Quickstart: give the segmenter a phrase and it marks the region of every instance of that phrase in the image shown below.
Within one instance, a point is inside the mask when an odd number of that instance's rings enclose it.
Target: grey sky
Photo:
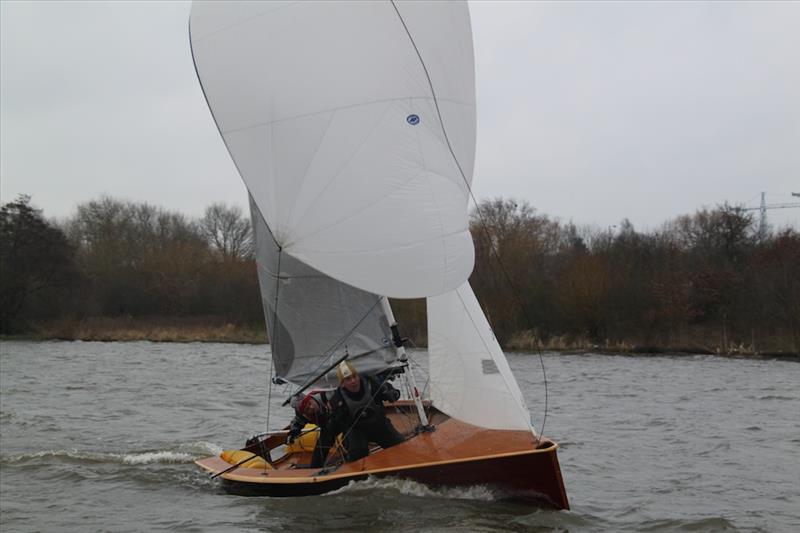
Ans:
[[[652,229],[671,218],[726,201],[757,206],[763,190],[769,203],[799,202],[789,194],[800,188],[800,2],[614,3],[471,2],[478,92],[478,144],[474,188],[477,198],[501,196],[526,200],[543,213],[579,224],[614,225],[627,216],[639,229]],[[0,191],[4,203],[25,192],[50,216],[70,215],[78,203],[105,195],[157,204],[195,217],[214,200],[246,206],[246,193],[214,125],[194,73],[187,33],[189,3],[153,2],[1,2]],[[800,228],[800,209],[769,210],[770,223]]]

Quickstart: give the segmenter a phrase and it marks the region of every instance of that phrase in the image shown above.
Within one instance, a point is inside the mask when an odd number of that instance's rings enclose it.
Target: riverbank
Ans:
[[[2,339],[103,341],[206,342],[213,343],[268,344],[268,337],[263,323],[244,323],[232,322],[227,317],[206,316],[202,317],[100,317],[81,319],[60,319],[32,324],[30,332]],[[725,344],[707,331],[698,330],[686,334],[672,342],[657,344],[633,341],[618,341],[606,340],[600,343],[584,337],[566,336],[552,336],[543,341],[530,332],[523,332],[512,337],[503,347],[507,351],[534,353],[540,351],[573,354],[589,353],[602,354],[708,354],[742,356],[759,356],[799,358],[798,352],[791,349],[791,339],[776,338],[764,346],[732,342]],[[419,347],[426,347],[426,339],[413,339],[412,345]]]
[[[250,344],[267,344],[266,330],[263,324],[238,323],[228,320],[223,317],[205,316],[203,317],[120,317],[114,318],[100,317],[81,319],[62,319],[32,323],[30,331],[10,338],[17,339],[44,340],[118,341],[191,342],[220,342]]]
[[[532,332],[528,331],[516,334],[502,347],[507,350],[522,352],[536,352],[540,351],[576,354],[586,353],[601,354],[673,355],[686,354],[697,354],[737,356],[759,356],[799,358],[800,354],[793,347],[792,339],[775,337],[768,342],[760,345],[756,343],[733,342],[719,338],[706,328],[698,328],[691,331],[687,331],[670,342],[656,344],[639,340],[628,340],[616,341],[608,339],[601,343],[584,337],[566,336],[552,336],[545,340],[539,339]]]

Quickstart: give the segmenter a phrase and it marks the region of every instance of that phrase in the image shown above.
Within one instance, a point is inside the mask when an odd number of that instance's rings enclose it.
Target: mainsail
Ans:
[[[467,207],[475,153],[475,94],[473,50],[468,8],[465,2],[331,2],[327,1],[273,2],[204,1],[193,4],[190,23],[192,50],[198,76],[220,132],[254,200],[282,251],[331,277],[371,293],[404,298],[423,297],[453,290],[466,280],[473,268],[474,252],[468,225]]]
[[[278,246],[258,208],[251,197],[251,213],[256,242],[256,255],[264,312],[269,331],[276,376],[298,386],[318,375],[337,358],[347,353],[351,362],[362,372],[373,373],[384,370],[395,358],[388,321],[381,308],[379,296],[354,288],[327,276],[287,254],[280,254]],[[326,384],[324,377],[318,384]]]

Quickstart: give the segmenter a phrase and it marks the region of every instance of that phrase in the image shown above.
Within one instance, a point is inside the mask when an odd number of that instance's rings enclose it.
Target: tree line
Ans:
[[[4,334],[31,330],[37,321],[57,318],[116,317],[215,316],[234,322],[257,322],[261,320],[261,304],[253,259],[250,223],[239,208],[213,203],[197,221],[149,204],[105,198],[80,204],[73,215],[57,223],[45,220],[41,212],[31,205],[30,198],[22,196],[0,208],[0,329]]]
[[[489,314],[500,342],[507,343],[522,332],[540,340],[565,336],[597,344],[675,347],[714,347],[728,352],[741,347],[763,351],[800,350],[800,234],[792,228],[760,233],[753,215],[739,207],[726,204],[675,218],[654,231],[640,232],[626,219],[616,229],[577,228],[572,223],[564,224],[538,213],[527,204],[499,199],[483,203],[473,215],[473,234],[476,246],[476,265],[471,282]]]
[[[759,351],[798,351],[800,347],[800,233],[789,228],[759,232],[752,213],[728,204],[671,219],[656,230],[638,231],[625,219],[615,228],[577,227],[542,214],[526,203],[500,198],[483,201],[472,213],[471,226],[477,259],[470,281],[502,345],[514,347],[584,343],[605,346],[713,347],[729,351],[744,347]],[[0,208],[0,330],[6,334],[31,330],[37,322],[62,317],[217,317],[234,323],[263,324],[250,223],[239,208],[214,203],[196,220],[147,204],[104,198],[79,205],[73,215],[60,222],[49,221],[23,196]],[[422,300],[392,302],[407,333],[420,344],[425,343],[425,306]]]

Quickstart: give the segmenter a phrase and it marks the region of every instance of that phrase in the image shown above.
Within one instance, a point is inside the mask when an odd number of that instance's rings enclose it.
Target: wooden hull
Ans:
[[[296,468],[292,465],[308,463],[310,454],[296,454],[276,464],[276,469],[252,468],[236,468],[220,476],[228,490],[234,494],[276,496],[302,496],[323,494],[369,476],[405,478],[433,486],[465,486],[484,485],[498,488],[510,497],[541,502],[559,509],[568,509],[569,505],[557,457],[557,444],[545,438],[538,440],[530,432],[522,431],[490,430],[439,415],[438,420],[434,417],[435,431],[421,433],[392,448],[378,450],[366,457],[323,472],[318,469]],[[198,465],[214,475],[232,466],[218,456],[197,460]],[[405,417],[392,416],[395,426],[410,433],[410,425]]]

